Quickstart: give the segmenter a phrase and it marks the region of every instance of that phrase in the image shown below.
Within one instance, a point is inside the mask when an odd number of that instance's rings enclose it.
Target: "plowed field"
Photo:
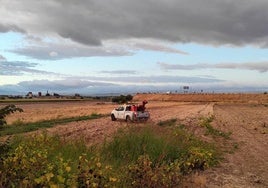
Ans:
[[[17,104],[17,106],[23,108],[25,112],[12,114],[7,119],[9,123],[20,120],[20,121],[29,122],[47,119],[88,115],[95,113],[107,114],[107,116],[99,119],[69,123],[65,125],[60,125],[46,130],[52,134],[58,134],[64,138],[73,140],[82,139],[86,141],[88,145],[97,144],[111,138],[114,133],[120,128],[131,126],[155,126],[160,121],[176,118],[178,122],[184,123],[191,131],[202,139],[211,140],[206,134],[205,136],[197,123],[200,117],[207,117],[213,115],[214,119],[212,125],[215,129],[231,133],[230,139],[217,139],[218,145],[226,149],[223,160],[218,166],[194,175],[192,179],[194,185],[206,187],[268,187],[268,108],[267,104],[237,103],[225,103],[201,102],[197,103],[187,102],[149,101],[147,109],[151,114],[151,119],[145,123],[127,123],[123,121],[111,121],[109,114],[112,109],[118,105],[107,103],[85,102],[70,102]]]

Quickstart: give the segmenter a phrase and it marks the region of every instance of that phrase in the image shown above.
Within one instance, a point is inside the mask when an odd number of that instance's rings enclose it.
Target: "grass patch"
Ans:
[[[202,141],[198,139],[193,135],[178,127],[168,128],[162,128],[148,127],[144,129],[135,128],[131,128],[125,132],[125,131],[118,132],[118,134],[114,137],[113,141],[105,144],[101,151],[101,155],[106,160],[118,166],[124,166],[130,163],[132,163],[138,160],[140,156],[148,156],[153,165],[165,163],[169,164],[179,160],[181,172],[188,173],[195,169],[202,169],[217,164],[217,153],[215,147],[211,144]],[[197,161],[196,158],[200,157]]]
[[[20,133],[24,133],[33,131],[38,130],[44,128],[49,128],[55,126],[55,125],[64,124],[71,122],[88,120],[100,118],[104,116],[105,115],[99,114],[94,113],[89,116],[82,116],[66,118],[60,118],[48,120],[46,120],[30,123],[25,123],[19,120],[14,122],[14,124],[9,125],[5,126],[1,129],[0,130],[0,136],[11,135]]]

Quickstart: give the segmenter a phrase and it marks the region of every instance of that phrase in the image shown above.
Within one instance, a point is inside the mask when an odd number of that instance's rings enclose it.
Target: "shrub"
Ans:
[[[174,163],[165,164],[165,163],[153,165],[153,164],[148,155],[141,155],[135,163],[128,166],[128,176],[127,174],[128,179],[126,187],[160,187],[158,188],[165,187],[178,187],[182,179],[182,176],[180,172],[180,169],[178,161],[172,162]]]
[[[131,95],[126,95],[128,96],[122,95],[118,96],[112,98],[112,102],[118,103],[121,104],[126,103],[132,100],[133,98],[133,96]]]
[[[50,154],[52,147],[56,140],[48,137],[44,135],[41,135],[37,137],[32,137],[32,140],[27,139],[23,141],[17,145],[17,142],[13,147],[15,148],[9,152],[6,158],[3,159],[0,165],[1,166],[0,177],[0,185],[4,187],[26,187],[43,186],[64,185],[68,185],[72,183],[72,178],[70,173],[70,162],[62,158],[60,154],[56,155],[53,161],[51,161]]]
[[[22,109],[15,106],[16,105],[10,104],[12,105],[8,105],[1,109],[0,110],[0,128],[1,128],[5,125],[6,125],[5,117],[10,114],[16,112],[16,111],[23,112],[23,110]]]
[[[199,170],[203,170],[208,167],[214,165],[215,159],[214,161],[213,151],[210,151],[210,150],[198,147],[193,147],[189,149],[188,153],[183,161],[180,165],[181,169],[181,172],[184,174],[188,174],[197,169]]]
[[[81,155],[79,158],[78,172],[77,179],[77,183],[78,187],[118,187],[116,186],[119,182],[119,178],[112,171],[112,167],[109,165],[103,165],[99,157],[93,157],[89,159],[88,159],[86,155]]]
[[[32,136],[28,138],[16,138],[10,146],[11,148],[5,156],[1,156],[0,165],[0,187],[115,187],[119,179],[113,175],[111,166],[103,165],[98,157],[94,157],[91,150],[84,145],[86,144],[82,142],[72,143],[65,143],[60,141],[59,137],[50,137],[45,134],[43,134],[36,136]]]

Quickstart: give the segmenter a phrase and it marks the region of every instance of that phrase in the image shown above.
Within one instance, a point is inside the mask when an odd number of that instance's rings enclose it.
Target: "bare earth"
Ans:
[[[219,144],[225,147],[230,152],[225,153],[223,161],[216,167],[194,175],[192,180],[194,184],[203,187],[268,187],[268,109],[267,105],[246,103],[240,104],[216,104],[212,102],[193,103],[154,101],[149,101],[147,108],[151,114],[151,118],[148,123],[127,123],[123,121],[118,121],[112,122],[109,116],[94,120],[74,122],[47,129],[50,134],[57,134],[61,136],[65,139],[83,139],[90,145],[97,144],[111,138],[114,133],[120,128],[131,126],[154,126],[157,122],[174,118],[190,127],[194,134],[199,134],[200,137],[209,140],[206,136],[202,135],[198,129],[192,126],[197,122],[199,117],[214,115],[213,127],[219,130],[232,133],[229,140],[219,139]],[[17,106],[24,109],[24,113],[16,113],[8,117],[8,122],[11,123],[18,120],[27,122],[65,117],[88,115],[95,113],[108,114],[116,105],[110,103],[82,102],[67,102],[61,103],[44,103],[18,104]]]

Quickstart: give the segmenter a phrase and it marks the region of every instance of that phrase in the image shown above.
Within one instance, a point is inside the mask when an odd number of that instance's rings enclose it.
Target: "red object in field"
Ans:
[[[131,111],[137,111],[137,106],[136,105],[132,105],[131,107]]]
[[[145,111],[146,107],[145,109],[145,105],[149,102],[146,100],[144,100],[141,105],[132,105],[130,109],[132,111]]]
[[[145,111],[146,107],[144,106],[149,102],[146,100],[145,99],[142,103],[142,105],[138,105],[137,110],[140,111]]]
[[[143,102],[144,107],[145,105],[145,104],[149,103],[147,102],[149,101],[145,100]]]

